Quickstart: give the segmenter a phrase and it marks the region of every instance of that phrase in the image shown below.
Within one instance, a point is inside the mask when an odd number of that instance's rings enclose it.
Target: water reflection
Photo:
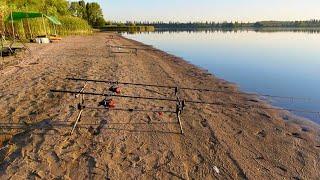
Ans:
[[[286,31],[276,31],[277,33],[270,32],[248,31],[208,31],[162,32],[135,34],[126,34],[127,37],[146,43],[179,56],[196,65],[209,70],[212,73],[219,77],[238,84],[243,91],[284,96],[302,97],[319,100],[319,102],[295,101],[276,99],[269,100],[276,106],[294,109],[306,109],[314,111],[320,111],[320,70],[320,52],[319,54],[320,40],[319,31]],[[299,115],[309,118],[316,122],[320,123],[320,116],[313,114],[306,114],[304,113]]]
[[[252,32],[259,32],[264,33],[264,32],[268,33],[285,32],[307,33],[314,34],[319,34],[320,32],[320,28],[242,28],[234,29],[236,28],[228,29],[200,29],[202,28],[194,29],[175,29],[169,28],[171,29],[167,29],[163,28],[165,29],[156,29],[156,31],[155,32],[149,31],[150,32],[132,31],[128,33],[131,34],[145,34],[160,33],[158,34],[164,33],[168,33],[170,34],[182,32],[192,33],[197,32],[212,33],[216,32],[227,33],[233,33]]]

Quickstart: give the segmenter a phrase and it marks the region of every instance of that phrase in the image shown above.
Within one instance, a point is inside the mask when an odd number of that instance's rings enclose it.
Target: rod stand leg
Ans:
[[[180,132],[183,136],[184,133],[181,120],[180,114],[178,114],[177,117],[179,124],[180,128]]]
[[[80,110],[80,111],[78,115],[74,125],[71,132],[70,131],[70,135],[72,135],[79,121],[80,121],[83,110]]]

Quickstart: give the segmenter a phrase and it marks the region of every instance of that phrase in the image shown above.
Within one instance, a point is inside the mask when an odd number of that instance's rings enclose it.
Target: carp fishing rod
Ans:
[[[158,113],[160,117],[161,115],[162,117],[163,113],[167,113],[176,114],[177,119],[180,127],[180,133],[183,134],[183,130],[180,116],[185,107],[185,103],[178,98],[178,95],[176,100],[173,101],[176,102],[176,111],[162,110],[157,110],[135,109],[131,109],[115,108],[116,105],[113,99],[108,99],[107,97],[133,98],[138,99],[146,99],[147,97],[130,96],[124,95],[115,95],[117,94],[115,93],[120,94],[120,89],[117,87],[113,86],[108,90],[112,92],[113,93],[88,93],[84,92],[84,89],[87,84],[87,82],[84,87],[79,91],[54,90],[49,90],[53,93],[66,93],[75,95],[76,98],[80,96],[80,101],[77,106],[79,113],[77,117],[73,127],[70,134],[74,132],[76,128],[78,123],[79,123],[83,112],[88,109],[95,110],[119,111],[138,112],[147,112]],[[98,103],[98,107],[89,107],[84,105],[84,95],[103,96],[105,97],[102,101]],[[150,97],[149,99],[151,100],[154,98]],[[163,98],[162,100],[169,100],[164,98]],[[101,106],[105,107],[103,108],[99,107]]]
[[[73,78],[67,77],[66,80],[75,81],[91,82],[98,83],[117,84],[126,85],[139,86],[146,87],[150,87],[163,88],[179,90],[186,90],[204,92],[222,93],[227,94],[245,95],[252,96],[258,96],[268,98],[274,98],[283,99],[296,100],[303,101],[316,102],[320,102],[320,101],[311,99],[311,98],[296,97],[282,96],[273,95],[257,93],[253,93],[237,92],[221,90],[216,89],[196,88],[183,87],[173,86],[162,85],[150,84],[139,83],[123,82],[107,80],[86,79],[82,78]]]
[[[118,111],[135,112],[144,112],[161,113],[172,113],[172,114],[176,113],[176,111],[164,110],[155,110],[143,109],[139,109],[127,108],[129,109],[123,108],[104,108],[96,107],[82,106],[82,108],[93,110],[99,110],[114,111]]]
[[[132,54],[132,52],[116,51],[112,51],[109,53],[118,54]]]
[[[142,48],[134,47],[122,46],[108,45],[107,44],[108,47],[113,48],[118,48],[127,49],[136,50],[140,50],[155,51],[159,51],[161,50],[153,49],[151,47],[149,48]]]
[[[74,91],[66,90],[53,90],[53,89],[49,91],[53,93],[59,93],[74,94],[85,95],[100,96],[109,97],[107,96],[114,97],[125,98],[138,99],[151,100],[168,101],[173,102],[177,102],[177,99],[164,98],[146,97],[137,96],[123,95],[114,94],[106,93],[87,92]],[[197,103],[197,101],[187,101],[185,102],[190,102]],[[203,103],[199,101],[198,103]]]
[[[266,107],[253,105],[245,105],[245,106],[235,103],[228,103],[214,102],[198,101],[188,100],[184,100],[180,102],[182,102],[184,107],[186,103],[199,104],[215,105],[220,106],[229,106],[232,108],[248,108],[246,109],[253,108],[257,109],[274,110],[279,110],[293,112],[307,113],[314,114],[319,114],[320,116],[320,112],[317,111],[307,110],[294,109],[286,108]],[[167,98],[147,97],[138,96],[122,95],[106,93],[86,92],[75,91],[65,90],[49,90],[53,93],[62,93],[71,94],[90,95],[95,96],[112,97],[125,98],[134,99],[153,100],[163,101],[174,102],[178,102],[178,100],[176,99]]]
[[[141,47],[148,47],[153,48],[153,46],[151,45],[142,44],[140,45],[128,45],[124,44],[120,45],[110,45],[106,44],[109,46],[115,46],[126,47],[130,48]]]
[[[146,47],[153,48],[153,46],[151,45],[147,45],[143,44],[139,45],[129,45],[123,44],[119,46],[128,47]]]

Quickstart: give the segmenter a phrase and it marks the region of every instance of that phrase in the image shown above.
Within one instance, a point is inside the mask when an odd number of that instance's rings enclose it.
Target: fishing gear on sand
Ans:
[[[152,84],[142,83],[124,82],[108,80],[91,79],[81,78],[72,77],[68,77],[65,79],[69,81],[84,82],[101,83],[112,84],[136,86],[147,87],[154,87],[159,88],[174,89],[176,92],[176,87],[180,90],[195,91],[201,92],[205,92],[220,93],[225,94],[244,95],[258,97],[272,98],[281,99],[287,99],[291,101],[295,100],[298,101],[316,102],[320,102],[320,100],[318,100],[302,97],[298,97],[282,96],[266,94],[256,93],[250,93],[226,90],[216,89],[201,88],[185,87],[181,87],[174,85],[164,85]]]
[[[161,108],[147,109],[125,108],[116,108],[116,101],[111,97],[123,98],[142,99],[146,99],[153,100],[153,98],[142,97],[136,96],[121,95],[121,88],[115,83],[109,83],[113,85],[106,89],[110,92],[104,93],[88,93],[84,91],[87,85],[87,81],[84,86],[79,91],[57,90],[49,90],[53,93],[60,93],[73,94],[76,98],[80,97],[79,102],[77,105],[78,115],[74,123],[70,134],[73,134],[78,124],[81,120],[82,115],[84,111],[88,110],[113,111],[123,111],[131,113],[135,112],[140,113],[154,113],[161,117],[166,113],[169,114],[175,114],[179,125],[180,130],[180,134],[183,134],[184,132],[182,127],[181,116],[185,106],[185,101],[180,100],[179,96],[177,91],[176,95],[177,99],[172,99],[172,102],[176,102],[176,110],[164,110]],[[85,102],[85,96],[89,95],[90,96],[95,96],[98,94],[104,97],[104,99],[97,103],[96,107],[87,106]],[[164,101],[167,98],[163,98]],[[105,125],[109,125],[106,122]],[[178,87],[177,90],[178,92]]]
[[[121,88],[117,86],[114,85],[110,87],[109,90],[110,91],[113,93],[120,94],[121,92]]]
[[[116,107],[116,103],[115,100],[106,98],[104,99],[100,102],[99,103],[98,105],[99,107],[102,106],[106,108],[115,108]]]
[[[290,111],[288,112],[308,113],[313,114],[320,115],[320,112],[308,110],[295,109],[274,107],[261,104],[255,104],[251,102],[247,104],[241,103],[214,101],[213,102],[200,100],[184,99],[181,98],[180,93],[183,91],[193,91],[218,93],[233,94],[239,94],[249,96],[261,96],[268,97],[285,98],[292,99],[295,97],[288,97],[267,95],[261,94],[236,92],[230,91],[225,91],[217,89],[195,88],[163,85],[151,84],[139,83],[127,82],[123,82],[108,80],[99,80],[79,78],[68,78],[65,80],[78,82],[93,83],[103,83],[113,85],[107,90],[111,91],[109,93],[91,92],[85,91],[82,88],[80,91],[57,89],[49,90],[54,93],[74,94],[84,96],[101,96],[105,98],[98,103],[98,107],[89,107],[84,105],[84,101],[81,102],[81,108],[78,109],[80,114],[83,110],[87,109],[96,110],[119,111],[136,112],[150,112],[157,113],[160,117],[165,113],[175,114],[180,128],[180,133],[184,134],[183,126],[183,122],[181,120],[181,116],[184,111],[187,104],[207,105],[211,105],[215,107],[220,106],[224,108],[231,108],[247,110],[252,109],[271,110]],[[118,98],[123,99],[142,100],[158,102],[160,101],[176,103],[175,104],[176,109],[172,111],[168,110],[137,109],[129,108],[128,109],[122,108],[116,108],[116,104],[113,98],[118,99]],[[175,97],[175,98],[164,97],[142,96],[121,94],[121,89],[118,85],[136,86],[142,88],[148,87],[164,89],[171,90]],[[307,100],[302,98],[295,98],[298,100]]]

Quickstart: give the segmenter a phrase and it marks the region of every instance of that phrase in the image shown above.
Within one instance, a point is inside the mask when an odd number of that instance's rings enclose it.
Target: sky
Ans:
[[[166,21],[164,22],[173,21],[187,22],[190,21],[214,21],[218,22],[227,21],[252,22],[263,20],[301,20],[320,19],[320,0],[86,0],[89,2],[98,2],[101,6],[104,12],[104,15],[107,20],[116,21]]]

